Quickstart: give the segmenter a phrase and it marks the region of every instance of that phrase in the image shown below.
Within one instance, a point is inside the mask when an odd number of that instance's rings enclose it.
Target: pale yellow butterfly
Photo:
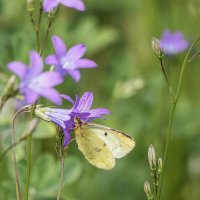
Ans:
[[[77,118],[74,119],[75,125],[75,138],[78,145],[79,150],[83,153],[85,157],[90,163],[98,168],[108,170],[112,169],[115,165],[115,158],[120,158],[124,156],[130,152],[135,146],[135,142],[133,138],[126,134],[108,127],[92,123],[88,123],[80,120]]]

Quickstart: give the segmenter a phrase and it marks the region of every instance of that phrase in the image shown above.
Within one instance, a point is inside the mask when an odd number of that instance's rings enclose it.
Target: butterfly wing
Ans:
[[[115,158],[120,158],[124,156],[130,152],[135,146],[135,142],[133,138],[128,135],[124,133],[101,125],[90,123],[88,123],[81,128],[87,130],[92,130],[92,133],[99,137],[105,143],[112,153]]]
[[[114,158],[112,153],[104,141],[100,138],[93,132],[96,130],[88,128],[87,129],[87,125],[78,125],[75,129],[75,135],[76,141],[78,145],[79,150],[83,153],[85,157],[90,163],[98,168],[107,170],[112,169],[115,165],[115,158]]]

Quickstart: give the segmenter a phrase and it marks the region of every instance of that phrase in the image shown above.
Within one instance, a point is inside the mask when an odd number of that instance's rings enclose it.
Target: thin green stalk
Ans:
[[[35,29],[37,42],[38,46],[38,52],[40,49],[40,44],[41,46],[40,41],[40,27],[42,19],[43,11],[42,5],[42,1],[40,1],[40,5],[39,16],[38,23]]]
[[[51,26],[53,22],[53,19],[51,18],[48,19],[47,29],[45,34],[43,43],[39,51],[39,54],[42,55],[44,50],[45,45],[47,41],[49,32],[50,32]]]
[[[16,184],[16,188],[17,198],[18,200],[22,200],[22,196],[20,187],[19,178],[17,165],[16,156],[15,147],[13,150],[13,154],[14,168],[15,172]],[[11,137],[12,145],[16,144],[15,143],[15,139],[14,128],[16,117],[21,113],[25,112],[29,112],[30,110],[30,106],[28,105],[29,106],[25,106],[21,108],[21,109],[16,112],[13,118],[12,125],[12,132]]]
[[[27,143],[28,141],[27,148],[27,179],[25,193],[25,198],[23,199],[28,200],[29,190],[30,179],[31,163],[31,150],[32,138],[32,134],[28,136],[28,140]]]
[[[44,48],[46,44],[50,30],[56,15],[57,15],[57,14],[59,10],[59,6],[54,13],[49,13],[50,16],[48,18],[47,27],[45,35],[43,41],[43,43],[40,48],[39,53],[41,56],[43,54]]]
[[[29,192],[30,179],[31,165],[31,153],[32,139],[32,135],[31,133],[28,137],[27,146],[27,178],[25,190],[25,200],[28,200]],[[30,113],[32,120],[34,116],[34,111],[36,107],[37,101],[31,108],[31,109]]]
[[[60,196],[62,188],[64,177],[64,167],[65,155],[64,157],[60,159],[61,167],[61,173],[60,182],[59,189],[57,197],[57,200],[61,199],[60,198]]]
[[[182,82],[185,68],[190,54],[193,48],[198,41],[199,41],[200,37],[199,36],[191,46],[186,55],[182,65],[180,74],[178,84],[176,95],[174,100],[172,100],[172,105],[170,114],[169,118],[168,127],[168,131],[166,143],[164,152],[163,167],[160,178],[159,188],[158,193],[157,200],[159,200],[161,196],[162,188],[163,178],[166,165],[166,163],[168,155],[169,148],[171,135],[172,131],[172,127],[174,115],[177,103],[178,103],[178,99],[179,99]]]
[[[173,91],[167,76],[164,66],[162,58],[159,59],[162,71],[164,75],[164,77],[166,81],[168,87],[172,100],[174,100],[174,98]]]
[[[33,26],[36,38],[38,49],[38,51],[40,47],[40,43],[39,32],[38,25],[36,25],[33,14],[34,14],[34,11],[29,11],[30,20]]]

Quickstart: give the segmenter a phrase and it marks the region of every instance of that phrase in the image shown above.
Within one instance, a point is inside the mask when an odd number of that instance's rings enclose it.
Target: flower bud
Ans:
[[[27,0],[27,10],[30,12],[34,11],[34,1],[36,0]]]
[[[16,95],[17,91],[15,88],[16,78],[14,75],[10,77],[4,89],[3,94],[0,100],[0,110],[1,110],[8,99]]]
[[[149,146],[148,153],[148,159],[149,165],[151,170],[155,170],[157,165],[156,164],[156,153],[154,148],[152,144]]]
[[[153,37],[152,40],[152,48],[154,52],[159,59],[163,57],[163,51],[161,47],[160,46],[160,42],[157,38]]]
[[[158,174],[160,175],[162,171],[163,163],[162,162],[162,158],[159,158],[158,161]]]
[[[153,196],[151,191],[150,184],[148,181],[145,181],[144,186],[144,191],[148,200],[153,200]]]

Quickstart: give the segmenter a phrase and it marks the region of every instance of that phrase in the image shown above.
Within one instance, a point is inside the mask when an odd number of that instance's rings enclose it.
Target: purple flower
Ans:
[[[102,118],[104,114],[105,115],[110,114],[110,111],[104,108],[100,108],[92,109],[91,108],[93,101],[93,96],[92,92],[87,92],[80,98],[79,99],[76,95],[76,99],[75,101],[70,97],[66,95],[60,95],[68,101],[72,103],[73,107],[70,109],[47,108],[40,108],[36,109],[36,114],[44,119],[48,121],[52,121],[58,125],[63,129],[64,133],[64,142],[63,146],[65,147],[70,141],[70,131],[72,131],[73,130],[75,126],[74,122],[74,118],[77,117],[81,120],[87,122],[89,122],[97,118]]]
[[[11,71],[15,74],[20,78],[19,92],[23,95],[25,99],[23,101],[24,104],[32,104],[36,102],[40,96],[42,96],[48,99],[56,104],[60,105],[62,102],[60,95],[53,87],[63,82],[63,79],[58,72],[42,72],[43,68],[43,64],[42,59],[38,53],[34,51],[30,51],[30,64],[27,68],[26,64],[16,61],[9,63],[8,62],[8,67],[10,71]]]
[[[85,6],[83,2],[81,1],[83,0],[43,0],[43,8],[44,12],[49,12],[53,10],[59,6],[59,4],[61,4],[67,7],[73,8],[79,11],[85,11]]]
[[[183,34],[181,32],[177,32],[171,33],[170,31],[166,30],[165,30],[160,40],[160,45],[163,50],[164,53],[168,55],[171,55],[179,53],[187,49],[189,45],[189,42],[185,40]]]
[[[97,67],[97,64],[93,61],[88,59],[82,58],[82,57],[86,51],[86,47],[82,44],[79,44],[74,46],[68,50],[67,49],[64,43],[60,37],[56,36],[52,36],[52,42],[55,50],[55,54],[50,55],[46,58],[45,63],[50,65],[54,65],[56,69],[56,71],[60,73],[62,76],[66,76],[68,73],[77,83],[80,79],[80,72],[79,70],[83,68],[93,68]]]

